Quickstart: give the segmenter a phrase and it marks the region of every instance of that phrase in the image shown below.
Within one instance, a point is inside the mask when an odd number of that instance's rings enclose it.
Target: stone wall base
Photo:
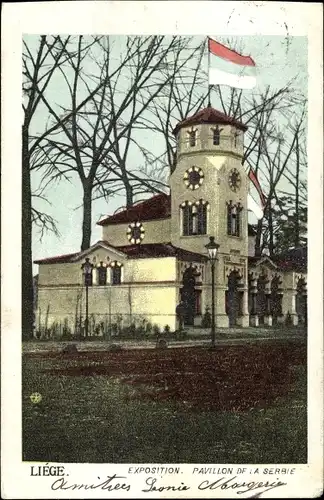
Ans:
[[[240,316],[237,320],[237,325],[243,327],[243,328],[248,327],[249,327],[250,323],[249,315],[243,315],[245,316]]]
[[[249,318],[249,325],[253,327],[255,327],[259,326],[259,319],[257,315],[250,315]]]
[[[227,315],[225,314],[216,314],[215,321],[216,325],[216,329],[217,327],[224,328],[228,328],[229,326],[229,319]]]
[[[264,322],[265,326],[272,326],[272,316],[270,315],[266,315],[264,318]]]

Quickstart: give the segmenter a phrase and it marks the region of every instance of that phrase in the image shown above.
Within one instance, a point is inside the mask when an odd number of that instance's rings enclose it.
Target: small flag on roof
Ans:
[[[256,72],[255,63],[250,56],[244,56],[214,40],[208,37],[209,65],[209,85],[226,85],[234,88],[247,89],[252,89],[256,84]]]

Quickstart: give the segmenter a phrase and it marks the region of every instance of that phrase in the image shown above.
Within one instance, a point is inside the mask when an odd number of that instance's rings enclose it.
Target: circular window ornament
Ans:
[[[198,189],[201,185],[203,183],[204,175],[202,169],[198,167],[194,166],[192,167],[191,167],[187,170],[186,171],[184,175],[184,182],[186,186],[187,187],[192,190]]]
[[[239,171],[235,168],[231,170],[229,174],[229,184],[230,188],[232,191],[236,191],[240,188],[241,184],[241,177]]]
[[[35,404],[39,404],[42,400],[42,395],[40,393],[36,392],[35,392],[31,394],[30,397],[31,402]]]
[[[143,225],[139,222],[133,222],[128,226],[127,233],[128,241],[133,244],[139,244],[143,240],[145,232]]]

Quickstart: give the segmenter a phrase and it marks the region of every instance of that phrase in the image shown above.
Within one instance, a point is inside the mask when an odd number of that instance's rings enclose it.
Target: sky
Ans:
[[[244,55],[251,55],[256,64],[257,72],[257,87],[251,91],[244,91],[248,93],[257,93],[265,89],[269,84],[272,90],[281,88],[295,77],[294,86],[301,94],[307,95],[307,37],[259,36],[249,36],[235,37],[231,36],[229,40],[236,42],[238,47],[244,47]],[[46,210],[57,222],[60,238],[49,232],[44,235],[41,241],[35,230],[33,236],[33,260],[77,251],[80,249],[81,237],[82,212],[80,208],[82,201],[82,192],[77,178],[73,178],[71,183],[63,182],[52,186],[46,194],[49,203],[37,202],[37,208]],[[120,196],[111,198],[108,204],[102,199],[93,203],[92,230],[92,243],[101,238],[101,227],[95,225],[102,215],[112,213],[124,204],[124,199]],[[49,97],[52,103],[62,104],[67,91],[63,78],[58,76],[51,87]],[[47,119],[47,113],[44,109],[40,108],[32,124],[33,133],[41,133],[44,128],[44,123]],[[142,136],[146,143],[146,147],[154,153],[164,148],[162,143],[153,142],[151,136],[147,133],[147,138]],[[24,40],[32,52],[38,44],[38,35],[25,35]],[[123,36],[115,37],[116,50],[122,46]],[[34,188],[38,188],[39,176],[34,175],[32,180]],[[226,42],[227,38],[214,36],[214,38],[222,43]],[[200,41],[205,37],[195,36],[195,40]],[[207,70],[207,56],[204,61],[204,65]],[[89,63],[89,73],[93,70],[91,63]],[[212,101],[212,105],[216,107],[216,103]],[[38,267],[34,266],[34,274]],[[145,136],[145,130],[140,133]],[[209,83],[206,79],[206,88]],[[133,160],[136,164],[136,156]]]

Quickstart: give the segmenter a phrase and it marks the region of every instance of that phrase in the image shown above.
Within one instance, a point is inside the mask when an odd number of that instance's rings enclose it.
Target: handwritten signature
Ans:
[[[98,476],[99,483],[88,484],[82,483],[78,484],[76,483],[70,484],[67,479],[62,478],[58,479],[52,483],[51,488],[53,490],[87,490],[100,489],[110,491],[121,490],[130,491],[131,485],[126,482],[114,482],[118,480],[128,479],[124,476],[119,476],[115,475],[109,476],[103,481]]]
[[[237,475],[228,479],[223,477],[213,482],[206,480],[199,484],[198,489],[201,490],[206,490],[208,489],[213,490],[219,488],[223,490],[231,489],[235,490],[238,495],[242,494],[262,488],[262,491],[258,493],[255,497],[259,496],[263,493],[270,490],[280,486],[284,486],[288,483],[283,482],[279,480],[270,482],[271,481],[248,481],[250,482],[242,481],[244,482],[237,481],[236,483]]]
[[[224,477],[220,478],[215,481],[204,480],[196,487],[200,490],[213,490],[217,489],[226,490],[236,490],[236,494],[240,495],[245,493],[260,490],[250,498],[258,498],[265,492],[270,490],[288,484],[279,480],[273,481],[237,481],[238,475],[227,479]],[[122,490],[130,492],[131,486],[127,481],[127,477],[114,475],[108,476],[103,481],[99,476],[98,479],[100,481],[89,484],[83,483],[71,483],[66,479],[62,477],[54,481],[51,486],[51,490],[89,490],[98,489],[110,491]],[[145,487],[141,491],[146,493],[153,492],[178,491],[187,491],[191,489],[191,486],[184,484],[182,481],[180,485],[159,485],[157,479],[153,477],[147,477],[145,481]]]

